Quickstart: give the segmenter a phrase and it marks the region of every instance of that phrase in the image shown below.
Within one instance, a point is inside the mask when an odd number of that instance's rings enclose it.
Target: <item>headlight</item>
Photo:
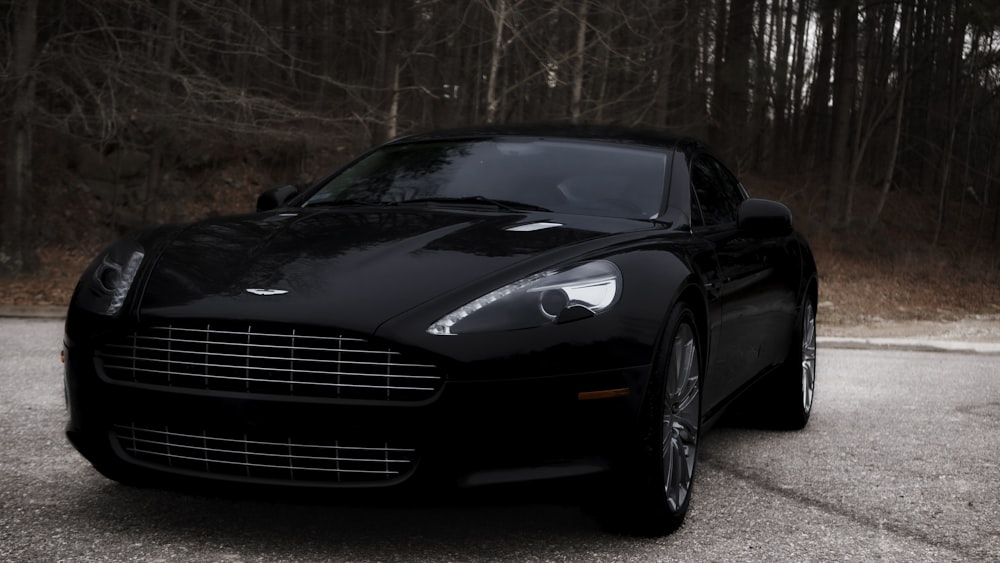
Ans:
[[[83,308],[97,313],[113,316],[119,313],[124,303],[144,256],[143,248],[135,241],[123,241],[113,246],[97,259],[85,275],[78,297]]]
[[[533,275],[498,289],[473,301],[441,318],[428,328],[427,332],[437,335],[451,335],[531,328],[546,324],[561,323],[592,317],[605,311],[616,303],[621,292],[622,276],[617,266],[609,261],[601,260],[587,263],[567,270],[550,270]]]

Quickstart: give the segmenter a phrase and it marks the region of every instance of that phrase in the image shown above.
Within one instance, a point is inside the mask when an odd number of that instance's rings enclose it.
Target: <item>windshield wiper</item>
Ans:
[[[449,197],[423,197],[394,202],[393,205],[416,203],[447,203],[488,205],[506,211],[530,211],[551,212],[550,209],[532,204],[517,201],[494,199],[479,195],[473,196]]]
[[[376,200],[358,199],[335,199],[331,200],[328,200],[306,203],[304,207],[325,206],[384,206],[389,204],[389,203]]]

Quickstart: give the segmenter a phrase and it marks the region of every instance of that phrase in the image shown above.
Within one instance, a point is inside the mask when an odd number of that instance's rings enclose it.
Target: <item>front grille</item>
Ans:
[[[178,427],[174,426],[128,423],[113,426],[113,436],[126,456],[136,461],[163,469],[242,480],[279,483],[321,483],[330,484],[387,483],[404,478],[413,469],[416,462],[416,450],[378,441],[347,441],[323,439],[304,439],[287,436],[264,435]]]
[[[380,344],[335,332],[282,326],[256,326],[215,323],[147,325],[111,340],[98,350],[97,357],[106,375],[113,380],[191,389],[324,398],[411,401],[427,399],[440,389],[442,379],[435,365],[409,360],[406,355]]]

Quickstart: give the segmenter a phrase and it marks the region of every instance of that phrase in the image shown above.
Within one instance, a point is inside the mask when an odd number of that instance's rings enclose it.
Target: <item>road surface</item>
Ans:
[[[736,561],[884,560],[903,561],[999,560],[1000,552],[1000,357],[978,354],[821,348],[815,411],[807,430],[794,433],[774,432],[733,424],[713,430],[702,443],[692,507],[683,529],[660,540],[625,537],[605,533],[575,499],[587,491],[550,487],[499,495],[470,494],[425,505],[411,503],[337,504],[206,496],[171,491],[134,489],[116,484],[97,474],[67,443],[62,432],[65,419],[59,358],[61,320],[0,318],[0,561],[313,561],[317,560],[384,561]]]

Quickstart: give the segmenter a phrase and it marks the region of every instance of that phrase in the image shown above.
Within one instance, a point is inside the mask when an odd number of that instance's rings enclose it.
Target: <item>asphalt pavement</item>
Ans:
[[[815,411],[808,427],[800,432],[776,432],[755,428],[751,417],[732,421],[708,434],[702,442],[692,507],[685,525],[673,535],[655,540],[606,534],[584,506],[588,490],[563,486],[535,487],[495,494],[472,492],[425,502],[334,503],[216,496],[121,486],[100,476],[68,445],[62,433],[65,418],[59,357],[62,323],[58,318],[1,318],[0,323],[0,527],[0,561],[818,561],[847,560],[932,561],[995,561],[1000,559],[1000,362],[994,354],[861,344],[864,348],[834,348],[851,344],[821,340]]]

